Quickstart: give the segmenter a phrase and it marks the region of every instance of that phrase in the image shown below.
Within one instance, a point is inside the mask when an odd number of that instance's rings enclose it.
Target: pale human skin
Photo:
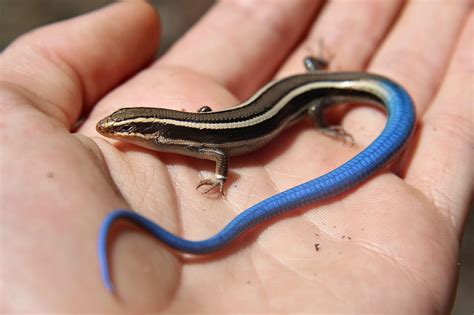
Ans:
[[[163,57],[152,62],[160,37],[158,17],[149,5],[141,1],[122,1],[87,15],[36,30],[17,39],[1,55],[0,113],[1,151],[1,311],[68,312],[130,311],[179,312],[353,312],[448,313],[452,305],[457,280],[459,245],[472,191],[472,101],[474,16],[467,1],[450,4],[420,1],[407,4],[401,13],[399,1],[330,2],[318,16],[318,1],[224,1],[218,4]],[[253,230],[222,253],[202,258],[184,256],[172,251],[139,229],[118,223],[111,239],[110,255],[116,296],[107,293],[100,278],[96,248],[99,227],[106,214],[117,208],[131,208],[187,239],[202,239],[213,235],[236,215],[262,199],[331,170],[367,145],[381,131],[386,115],[374,108],[363,106],[352,109],[342,119],[343,126],[356,140],[355,148],[320,134],[309,124],[301,124],[285,132],[276,143],[248,156],[230,158],[231,171],[224,198],[217,194],[203,195],[194,189],[198,181],[213,171],[213,163],[176,155],[159,153],[102,138],[95,132],[95,122],[119,108],[129,106],[155,106],[194,111],[205,104],[217,109],[232,106],[247,98],[273,76],[279,78],[303,71],[302,60],[310,51],[317,52],[321,38],[328,55],[332,55],[331,70],[364,70],[383,74],[405,85],[416,103],[419,125],[406,157],[347,194],[306,207]],[[90,113],[78,130],[71,132],[82,113]]]

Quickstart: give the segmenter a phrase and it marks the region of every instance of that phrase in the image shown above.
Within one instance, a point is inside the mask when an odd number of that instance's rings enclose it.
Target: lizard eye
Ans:
[[[136,130],[135,129],[133,125],[124,125],[124,127],[123,125],[121,129],[120,127],[120,132],[127,133],[132,133]]]

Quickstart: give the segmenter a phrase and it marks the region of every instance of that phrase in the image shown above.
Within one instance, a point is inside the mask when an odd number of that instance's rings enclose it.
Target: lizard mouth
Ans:
[[[151,134],[146,134],[138,130],[136,125],[119,122],[109,117],[106,117],[98,122],[96,126],[97,132],[104,136],[108,138],[130,142],[133,142],[145,139],[146,141]],[[157,136],[158,131],[152,134]]]
[[[96,128],[97,132],[104,136],[110,136],[113,123],[112,119],[109,118],[111,117],[106,117],[98,122],[96,126]]]

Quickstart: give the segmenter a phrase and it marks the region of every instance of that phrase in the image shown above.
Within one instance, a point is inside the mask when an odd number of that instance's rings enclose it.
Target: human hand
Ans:
[[[218,5],[163,57],[149,66],[157,45],[159,28],[156,15],[146,3],[124,1],[83,17],[49,26],[21,37],[2,53],[0,94],[2,154],[2,238],[2,311],[73,311],[126,310],[207,312],[447,312],[451,305],[456,281],[458,248],[472,187],[472,165],[470,158],[472,143],[469,85],[472,80],[472,60],[469,43],[473,35],[473,14],[467,4],[408,3],[400,15],[398,2],[361,3],[328,3],[314,21],[318,1],[249,2],[225,1]],[[367,70],[388,76],[406,87],[416,102],[419,128],[404,160],[345,195],[306,207],[245,235],[220,254],[204,257],[182,257],[138,230],[118,223],[111,241],[110,259],[117,296],[110,295],[101,284],[96,251],[97,232],[106,213],[118,208],[130,208],[154,220],[172,232],[189,239],[202,239],[214,234],[239,213],[264,198],[330,171],[362,149],[380,132],[385,118],[377,109],[357,107],[344,114],[343,125],[355,138],[355,149],[324,136],[304,123],[287,131],[274,142],[257,153],[230,159],[230,174],[225,197],[204,196],[194,189],[202,170],[212,171],[213,163],[175,155],[158,153],[100,138],[95,131],[96,122],[120,107],[153,106],[194,111],[206,104],[216,110],[234,105],[247,98],[276,73],[277,78],[303,71],[301,60],[311,51],[317,51],[319,40],[324,40],[325,49],[334,55],[330,70]],[[82,112],[89,114],[76,133],[71,133]]]

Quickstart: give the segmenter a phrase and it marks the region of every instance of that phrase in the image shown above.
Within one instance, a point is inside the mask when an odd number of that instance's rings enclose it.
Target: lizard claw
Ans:
[[[350,143],[351,146],[354,146],[355,142],[353,136],[348,133],[340,126],[336,125],[332,125],[334,126],[330,126],[323,128],[319,130],[324,134],[336,139],[337,140],[342,140],[343,143]]]
[[[205,186],[211,186],[203,191],[201,193],[206,194],[213,190],[214,188],[219,187],[219,190],[222,195],[224,195],[224,191],[223,189],[225,180],[226,182],[226,177],[224,177],[218,176],[220,177],[212,178],[208,178],[200,181],[196,187],[197,191],[200,187]]]

